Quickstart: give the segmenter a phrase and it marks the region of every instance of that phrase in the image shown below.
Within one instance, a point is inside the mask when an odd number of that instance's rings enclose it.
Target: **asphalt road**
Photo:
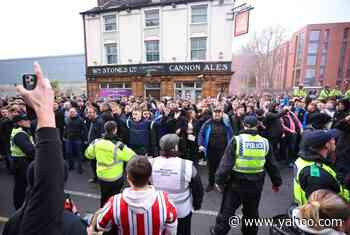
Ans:
[[[292,200],[292,170],[284,166],[280,167],[284,183],[277,194],[271,191],[271,183],[268,177],[266,177],[263,194],[260,204],[260,217],[268,218],[276,215],[285,213]],[[99,203],[99,187],[95,184],[89,184],[87,181],[91,175],[89,165],[85,163],[84,167],[85,171],[84,174],[80,175],[75,172],[70,172],[69,178],[65,189],[71,193],[73,199],[82,213],[92,213],[98,209]],[[192,218],[192,235],[209,235],[209,226],[215,223],[215,216],[220,207],[222,195],[215,191],[205,194],[202,209],[194,214]],[[4,162],[0,162],[0,231],[2,231],[4,222],[14,211],[12,203],[12,195],[13,181],[12,176],[8,175],[4,168]],[[207,171],[206,167],[200,167],[200,172],[204,186],[204,188],[207,184]],[[263,235],[268,234],[268,228],[262,226],[259,230],[259,234]],[[237,229],[231,229],[230,234],[241,234],[240,230],[236,228]],[[241,214],[240,208],[236,213]]]

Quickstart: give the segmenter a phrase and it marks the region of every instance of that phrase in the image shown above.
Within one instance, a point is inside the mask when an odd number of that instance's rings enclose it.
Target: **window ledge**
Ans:
[[[208,22],[201,22],[197,23],[190,23],[191,27],[193,25],[194,26],[207,25],[208,25]]]
[[[159,26],[146,26],[145,25],[144,30],[149,30],[158,29],[161,27]]]
[[[103,33],[118,33],[120,31],[118,30],[113,30],[109,31],[103,31]]]

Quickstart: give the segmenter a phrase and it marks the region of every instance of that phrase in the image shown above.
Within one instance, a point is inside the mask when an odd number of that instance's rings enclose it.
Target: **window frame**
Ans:
[[[160,9],[158,8],[154,8],[152,9],[148,9],[144,10],[144,27],[148,29],[151,28],[159,28],[161,23],[160,14]],[[148,26],[147,24],[147,20],[150,20],[148,19],[147,18],[147,12],[151,12],[153,11],[157,11],[158,13],[158,25],[152,25]]]
[[[208,37],[204,36],[200,36],[202,37],[191,37],[190,40],[190,55],[191,61],[203,61],[207,60],[208,46]],[[195,52],[199,52],[203,50],[203,48],[201,48],[193,49],[192,45],[193,41],[191,40],[198,40],[201,39],[205,39],[205,46],[204,51],[205,49],[204,58],[194,58],[193,55],[194,50]]]
[[[107,65],[113,65],[118,64],[119,57],[118,53],[119,51],[118,44],[116,43],[112,43],[113,42],[109,43],[104,43],[105,59]],[[111,46],[109,45],[115,45],[115,47],[116,53],[114,54],[109,54],[108,51],[107,46]],[[109,56],[116,56],[116,60],[115,62],[117,63],[109,63],[109,59],[108,61]]]
[[[160,40],[158,39],[154,39],[156,40],[146,40],[144,41],[145,57],[145,62],[149,63],[160,62]],[[157,50],[158,56],[158,60],[148,60],[148,53],[154,53],[153,55],[149,55],[151,56],[155,56],[155,53],[156,52],[149,52],[147,47],[147,43],[151,43],[149,42],[158,42],[158,52]]]
[[[190,23],[194,25],[199,24],[208,24],[208,6],[209,8],[208,4],[197,4],[195,5],[191,5],[191,6]],[[204,14],[200,15],[200,14],[195,15],[194,13],[193,15],[193,9],[196,8],[201,8],[199,7],[204,7],[206,8],[205,15],[205,20],[205,21],[194,22],[193,19],[194,15],[196,17],[203,16]]]
[[[116,14],[107,14],[102,16],[103,20],[103,32],[116,32],[118,31],[117,16]],[[106,17],[111,17],[112,15],[115,19],[115,22],[113,23],[108,23],[109,25],[113,24],[115,25],[115,29],[111,30],[106,30],[106,25],[107,25],[106,21]]]

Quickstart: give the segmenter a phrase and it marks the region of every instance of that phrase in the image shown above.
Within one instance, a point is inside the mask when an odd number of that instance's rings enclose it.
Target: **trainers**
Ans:
[[[198,165],[203,166],[207,166],[207,162],[204,160],[200,160],[198,163]]]
[[[93,178],[92,178],[88,180],[88,183],[97,183],[97,179]]]

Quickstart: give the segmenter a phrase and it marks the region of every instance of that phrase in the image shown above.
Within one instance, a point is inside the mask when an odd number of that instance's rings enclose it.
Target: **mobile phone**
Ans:
[[[37,84],[37,76],[34,74],[23,74],[22,77],[23,87],[28,90],[32,90],[35,89],[35,88]]]

